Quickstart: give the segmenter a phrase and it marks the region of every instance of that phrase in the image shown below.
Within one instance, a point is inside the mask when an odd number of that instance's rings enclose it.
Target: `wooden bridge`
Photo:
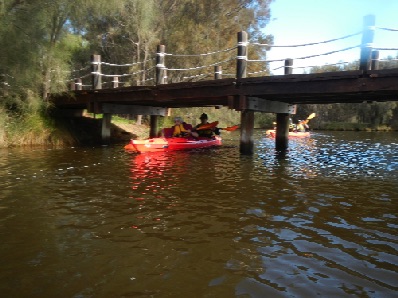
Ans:
[[[288,119],[296,104],[359,103],[370,101],[398,101],[398,69],[378,70],[378,53],[374,51],[368,46],[373,41],[373,32],[370,28],[374,25],[374,16],[365,16],[360,61],[360,69],[355,71],[346,71],[312,74],[292,74],[291,59],[285,60],[285,75],[246,78],[247,36],[245,32],[238,32],[238,48],[236,74],[236,78],[230,79],[222,79],[217,76],[217,67],[214,80],[165,84],[166,70],[164,66],[164,46],[158,46],[156,76],[156,86],[142,86],[120,87],[109,89],[101,89],[101,78],[99,74],[99,64],[100,58],[97,54],[92,56],[92,70],[93,90],[76,90],[61,94],[51,94],[50,99],[57,108],[69,110],[74,109],[80,110],[85,109],[91,112],[104,114],[102,130],[103,138],[106,142],[110,135],[110,122],[112,114],[140,114],[151,115],[151,123],[150,136],[155,136],[158,130],[157,123],[157,117],[166,115],[168,108],[211,106],[226,106],[241,112],[241,130],[240,151],[244,154],[253,154],[253,144],[254,112],[277,113],[277,125],[276,148],[283,151],[288,147]]]

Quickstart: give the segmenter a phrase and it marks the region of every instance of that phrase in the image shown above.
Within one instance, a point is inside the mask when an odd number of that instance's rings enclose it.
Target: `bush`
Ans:
[[[319,127],[319,129],[324,130],[343,131],[366,131],[369,126],[369,124],[352,123],[344,122],[333,122],[331,123],[325,123]]]
[[[66,131],[59,128],[54,120],[48,113],[49,107],[47,103],[42,101],[39,96],[36,96],[33,92],[27,91],[22,100],[21,97],[5,100],[8,108],[4,107],[0,107],[0,147],[36,145],[41,145],[64,146],[62,145],[73,143],[73,138]],[[9,103],[13,103],[11,109]]]

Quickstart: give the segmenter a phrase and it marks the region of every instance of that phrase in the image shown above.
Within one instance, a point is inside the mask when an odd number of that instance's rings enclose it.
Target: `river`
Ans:
[[[242,157],[239,153],[239,131],[223,134],[224,144],[221,148],[152,154],[130,154],[123,151],[122,145],[57,149],[31,149],[17,148],[0,150],[0,292],[2,297],[289,297],[398,297],[398,133],[346,132],[314,132],[310,139],[292,140],[285,156],[275,154],[274,141],[265,137],[264,131],[255,131],[255,155]]]

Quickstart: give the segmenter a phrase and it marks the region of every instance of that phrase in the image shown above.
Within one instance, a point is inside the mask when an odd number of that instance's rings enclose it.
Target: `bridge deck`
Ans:
[[[353,103],[367,101],[398,101],[398,69],[385,69],[387,70],[357,71],[351,71],[311,74],[289,75],[258,77],[239,79],[224,79],[184,83],[178,83],[154,86],[138,86],[93,90],[83,90],[51,95],[50,100],[59,108],[86,108],[89,102],[162,107],[190,107],[201,106],[230,105],[231,98],[246,96],[256,97],[274,101],[278,101],[293,104],[311,103],[315,104],[338,103]]]

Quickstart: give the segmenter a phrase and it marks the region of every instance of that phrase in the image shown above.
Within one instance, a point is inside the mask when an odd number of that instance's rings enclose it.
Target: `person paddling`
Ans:
[[[299,120],[297,127],[297,131],[301,132],[305,132],[309,131],[309,125],[307,124],[309,120],[307,119],[305,120]]]
[[[199,129],[202,127],[209,125],[208,121],[208,117],[206,113],[202,113],[200,117],[201,123],[195,126],[192,133],[193,136],[206,137],[210,138],[213,137],[213,134],[220,135],[219,129],[216,127],[212,127],[204,129]]]

